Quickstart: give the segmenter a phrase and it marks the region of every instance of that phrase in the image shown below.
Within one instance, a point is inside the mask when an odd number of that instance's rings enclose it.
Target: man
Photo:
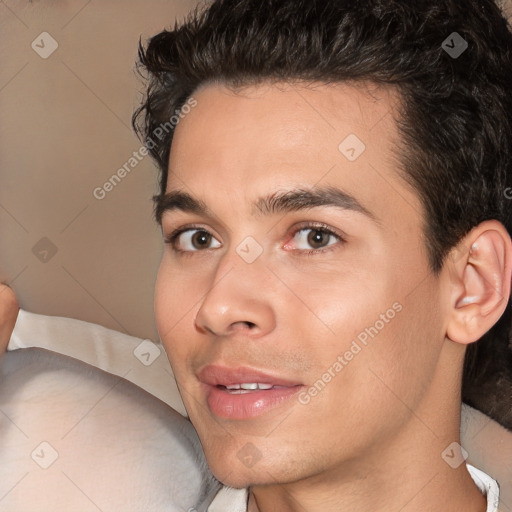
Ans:
[[[459,437],[462,374],[466,350],[495,326],[508,322],[512,255],[507,197],[512,150],[511,35],[497,7],[491,1],[439,2],[372,1],[356,2],[220,0],[173,31],[156,35],[140,57],[150,77],[147,99],[134,120],[163,172],[155,213],[167,243],[156,284],[155,311],[160,336],[170,359],[187,411],[201,441],[211,471],[226,486],[202,505],[208,511],[454,511],[498,511],[498,489],[490,477],[465,464]],[[180,111],[179,124],[166,123],[176,110]],[[184,109],[191,99],[196,107]]]
[[[167,243],[156,284],[155,307],[157,323],[191,421],[196,428],[212,472],[226,487],[214,499],[208,510],[291,511],[341,510],[346,511],[436,510],[478,512],[498,509],[491,479],[464,464],[448,464],[446,455],[464,460],[458,444],[463,364],[466,350],[494,326],[506,310],[510,292],[512,247],[507,227],[509,207],[506,197],[512,156],[511,33],[493,1],[438,2],[372,1],[356,2],[220,0],[176,29],[156,35],[139,54],[150,79],[147,99],[133,119],[161,169],[161,193],[156,198],[156,217]],[[192,98],[197,105],[155,142],[154,131]]]

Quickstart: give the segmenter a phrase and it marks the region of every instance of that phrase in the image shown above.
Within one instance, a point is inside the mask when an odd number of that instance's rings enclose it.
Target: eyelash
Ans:
[[[169,244],[174,252],[182,256],[192,256],[196,253],[207,252],[212,249],[208,249],[192,251],[183,250],[176,247],[176,242],[179,236],[184,233],[190,231],[202,231],[212,236],[214,236],[202,226],[191,225],[178,228],[165,237],[164,242],[165,244]],[[345,237],[327,225],[322,223],[308,223],[295,228],[290,234],[290,239],[293,239],[300,231],[315,230],[320,231],[330,236],[334,236],[342,246],[346,241]],[[325,253],[334,250],[338,247],[338,243],[337,243],[318,249],[313,249],[309,250],[299,249],[293,251],[305,256],[312,256],[319,253]]]

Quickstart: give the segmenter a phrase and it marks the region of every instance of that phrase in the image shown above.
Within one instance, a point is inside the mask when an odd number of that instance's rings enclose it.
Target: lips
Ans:
[[[197,374],[200,381],[211,386],[229,386],[242,383],[257,383],[268,384],[274,386],[291,387],[300,385],[300,383],[268,374],[257,370],[242,367],[231,369],[231,368],[215,365],[210,365],[205,367]]]
[[[242,367],[236,368],[231,368],[215,365],[211,365],[202,368],[198,374],[198,378],[202,385],[210,411],[216,416],[227,419],[249,419],[263,414],[282,405],[301,390],[303,386],[298,382],[275,376],[256,370]]]

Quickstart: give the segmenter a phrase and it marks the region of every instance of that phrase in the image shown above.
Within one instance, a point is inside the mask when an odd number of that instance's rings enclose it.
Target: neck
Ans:
[[[344,467],[309,478],[308,480],[282,485],[251,488],[249,507],[249,512],[317,512],[328,510],[339,510],[345,512],[387,512],[391,510],[432,512],[442,510],[446,512],[486,512],[486,500],[474,483],[464,463],[454,470],[442,459],[441,454],[453,441],[444,440],[436,443],[430,442],[426,445],[416,437],[416,441],[428,450],[418,449],[414,446],[401,444],[389,446],[388,454],[382,454],[369,460],[347,463]],[[385,460],[393,461],[393,464],[385,464]],[[400,452],[399,461],[395,455]]]
[[[299,481],[276,485],[257,486],[250,489],[249,512],[317,512],[328,510],[339,510],[345,512],[388,512],[393,509],[402,512],[436,512],[440,510],[444,512],[486,512],[486,500],[474,483],[460,455],[447,449],[454,442],[460,443],[460,395],[446,398],[448,389],[454,389],[454,382],[439,382],[430,389],[442,390],[437,393],[427,393],[422,402],[399,431],[390,438],[383,440],[356,459],[343,462],[334,468],[326,468],[320,473]],[[461,463],[454,469],[448,462],[455,466],[457,457]]]

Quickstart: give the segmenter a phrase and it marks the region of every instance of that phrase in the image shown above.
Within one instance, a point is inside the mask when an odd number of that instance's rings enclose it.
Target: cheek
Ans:
[[[155,287],[154,306],[156,323],[159,335],[177,377],[184,364],[176,365],[176,361],[182,362],[186,357],[192,346],[190,338],[190,329],[194,324],[194,320],[199,301],[204,294],[198,285],[201,281],[197,277],[182,271],[176,272],[167,261],[164,254],[158,273]]]
[[[387,282],[377,277],[385,274],[373,265],[364,266],[353,262],[341,261],[328,267],[301,272],[295,267],[281,267],[279,272],[291,293],[286,290],[285,298],[280,307],[284,317],[295,331],[306,333],[311,346],[309,350],[313,358],[320,357],[324,365],[326,356],[348,349],[352,340],[359,336],[364,339],[366,329],[371,327],[380,320],[380,315],[391,309],[396,299]],[[323,345],[319,351],[319,343]],[[389,316],[394,314],[392,309]]]
[[[343,390],[353,389],[361,400],[367,392],[367,399],[372,400],[372,389],[377,383],[383,394],[390,394],[390,389],[395,389],[403,395],[404,400],[410,398],[414,401],[434,372],[443,338],[441,315],[438,307],[439,299],[436,281],[425,268],[404,262],[400,274],[393,267],[393,261],[381,259],[365,267],[353,267],[346,271],[331,272],[329,277],[321,275],[311,275],[305,285],[302,279],[293,280],[290,272],[288,282],[302,301],[288,301],[286,317],[294,320],[293,330],[303,334],[304,347],[313,370],[309,378],[314,381],[329,372],[343,377],[337,380]]]
[[[414,410],[419,404],[435,376],[440,354],[444,342],[442,315],[436,301],[437,291],[434,280],[428,277],[419,287],[408,293],[397,288],[389,297],[398,299],[393,303],[397,311],[386,310],[383,317],[373,323],[372,327],[364,331],[367,341],[358,360],[355,377],[361,390],[366,390],[368,399],[373,401],[377,398],[375,406],[382,417],[389,415],[389,411],[395,410],[395,414],[407,414],[408,409]],[[371,381],[373,389],[368,386]]]
[[[155,287],[155,313],[157,324],[163,327],[171,325],[178,325],[184,316],[198,305],[207,290],[208,284],[211,280],[210,272],[196,265],[180,265],[168,254],[164,254],[158,272]]]

